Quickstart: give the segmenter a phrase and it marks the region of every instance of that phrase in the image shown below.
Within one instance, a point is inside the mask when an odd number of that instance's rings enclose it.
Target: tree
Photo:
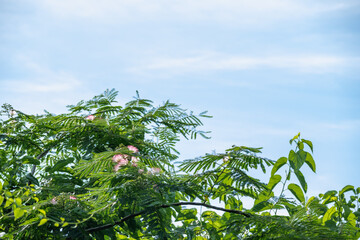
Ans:
[[[189,160],[177,161],[179,154],[175,145],[181,138],[194,139],[200,136],[207,138],[207,133],[199,130],[202,125],[201,118],[209,117],[205,112],[195,115],[168,101],[157,107],[153,106],[151,101],[138,97],[122,106],[116,105],[116,90],[108,90],[88,101],[82,101],[75,105],[68,106],[69,113],[57,115],[46,112],[41,115],[30,115],[15,109],[9,104],[4,104],[1,111],[0,130],[0,235],[5,239],[356,239],[360,237],[358,220],[360,216],[358,206],[360,189],[349,185],[338,191],[329,191],[316,197],[305,198],[307,183],[300,169],[307,165],[315,173],[316,167],[311,154],[313,147],[311,141],[302,139],[299,134],[289,141],[294,147],[287,156],[274,161],[260,156],[261,149],[234,145],[223,153],[215,153]],[[258,170],[265,174],[271,172],[268,182],[262,182],[249,174],[249,170]],[[243,207],[243,199],[252,199],[253,205],[249,210]],[[279,215],[279,210],[286,211],[286,215]]]

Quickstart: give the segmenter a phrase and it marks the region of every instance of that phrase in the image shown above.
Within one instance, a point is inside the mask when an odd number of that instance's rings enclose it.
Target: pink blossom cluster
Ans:
[[[150,173],[153,174],[159,174],[161,170],[162,169],[158,168],[152,167]]]
[[[139,162],[139,160],[137,157],[126,155],[128,154],[117,154],[113,156],[112,161],[116,163],[117,163],[114,167],[114,171],[118,171],[121,166],[129,165],[128,164],[130,159],[132,167],[138,167],[137,162]],[[130,150],[130,151],[134,153],[138,153],[140,151],[134,146],[130,145],[126,147]]]
[[[84,119],[92,121],[95,119],[95,116],[93,115],[89,115]]]
[[[138,167],[137,162],[138,164],[139,160],[137,157],[126,155],[128,154],[117,154],[112,157],[112,161],[117,164],[114,167],[114,171],[117,172],[120,168],[120,167],[128,165],[130,162],[132,167]],[[131,145],[127,146],[128,150],[136,154],[137,153],[139,153],[139,149],[134,146]],[[151,174],[159,174],[161,170],[162,169],[158,168],[153,167],[149,172]],[[140,174],[144,173],[145,170],[143,169],[139,169],[138,172]]]
[[[53,197],[55,198],[52,198],[51,202],[50,200],[51,204],[56,205],[58,203],[57,199],[58,201],[57,197]],[[75,196],[71,195],[69,197],[70,200],[76,200],[77,198]]]

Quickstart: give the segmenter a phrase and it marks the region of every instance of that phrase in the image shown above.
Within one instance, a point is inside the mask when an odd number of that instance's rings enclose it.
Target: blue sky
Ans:
[[[8,102],[16,108],[31,113],[41,113],[44,108],[56,114],[64,111],[66,105],[75,103],[82,99],[88,99],[108,88],[118,89],[120,104],[130,100],[138,89],[142,97],[154,100],[157,105],[168,99],[196,112],[206,110],[215,117],[204,121],[204,130],[210,130],[212,139],[179,143],[183,158],[195,157],[214,150],[220,152],[234,144],[263,148],[263,156],[274,159],[287,155],[290,148],[288,140],[299,132],[314,143],[314,154],[318,169],[317,175],[305,170],[309,186],[309,195],[340,188],[348,183],[359,187],[360,112],[360,1],[256,0],[249,1],[235,0],[221,0],[175,1],[115,0],[36,0],[0,0],[0,103]]]

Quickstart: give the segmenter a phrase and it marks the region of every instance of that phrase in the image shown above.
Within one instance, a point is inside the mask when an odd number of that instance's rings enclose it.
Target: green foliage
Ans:
[[[290,140],[294,147],[287,156],[274,161],[260,156],[261,149],[242,146],[233,146],[222,153],[213,153],[193,159],[179,161],[176,143],[182,138],[195,139],[199,136],[208,138],[207,133],[199,129],[202,125],[201,119],[207,117],[206,112],[195,115],[168,101],[157,107],[149,100],[140,98],[138,92],[136,98],[122,106],[116,104],[117,91],[111,89],[89,100],[68,106],[68,113],[57,115],[46,112],[41,115],[30,115],[14,109],[10,104],[3,104],[0,117],[0,236],[4,239],[356,239],[360,237],[359,228],[360,211],[358,206],[360,189],[349,185],[338,191],[333,190],[320,195],[307,198],[308,185],[301,169],[306,165],[315,173],[316,167],[312,154],[313,148],[312,142],[301,138],[300,133]],[[271,172],[268,183],[264,183],[255,177],[267,172]],[[243,206],[243,201],[252,201],[252,206],[248,209]]]

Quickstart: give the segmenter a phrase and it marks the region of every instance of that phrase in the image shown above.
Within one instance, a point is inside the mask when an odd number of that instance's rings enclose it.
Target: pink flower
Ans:
[[[92,121],[96,118],[95,117],[94,115],[90,115],[88,116],[84,119]]]
[[[113,162],[119,162],[123,160],[124,160],[124,155],[120,154],[117,154],[113,156],[112,159]]]
[[[9,113],[11,117],[12,117],[16,115],[16,111],[14,110],[10,110],[10,113]]]
[[[73,196],[68,197],[72,200],[76,200],[77,198],[74,196]]]
[[[129,161],[126,159],[122,158],[122,159],[118,161],[118,162],[114,167],[114,171],[117,172],[121,166],[123,166],[127,165]]]
[[[132,162],[132,166],[134,167],[138,167],[138,165],[134,162]]]
[[[114,171],[117,172],[119,169],[120,165],[118,164],[117,163],[114,167]]]
[[[134,147],[136,146],[134,146],[130,145],[126,147],[131,151],[135,153],[138,153],[139,152],[138,148]]]
[[[129,161],[126,159],[121,159],[118,163],[118,165],[123,166],[127,165]]]
[[[52,204],[55,205],[57,204],[57,201],[55,196],[51,201]]]
[[[138,172],[140,174],[142,174],[144,171],[144,169],[139,169]]]
[[[224,163],[229,161],[230,157],[229,159],[229,156],[225,156],[223,159],[223,161]]]
[[[161,170],[160,168],[153,168],[155,167],[151,168],[151,173],[154,174],[159,174]]]
[[[135,163],[139,162],[139,159],[136,157],[131,157],[131,161]]]

